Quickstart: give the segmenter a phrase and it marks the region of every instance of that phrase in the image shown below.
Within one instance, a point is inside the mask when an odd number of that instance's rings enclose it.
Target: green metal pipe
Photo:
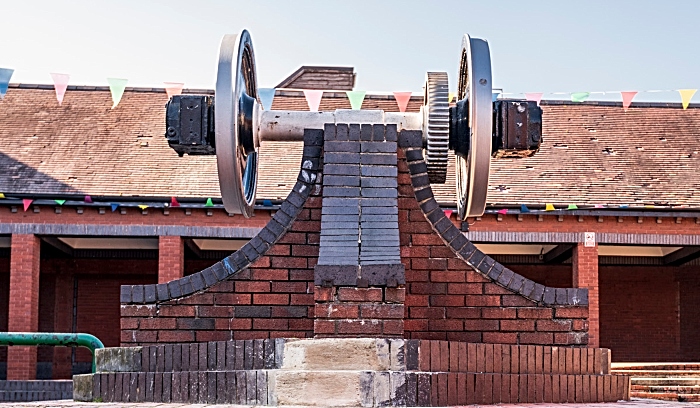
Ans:
[[[92,356],[92,372],[95,373],[95,350],[104,348],[103,343],[96,337],[90,334],[82,333],[48,333],[26,332],[0,332],[0,346],[15,346],[19,345],[30,346],[50,345],[51,346],[84,347],[90,349]]]

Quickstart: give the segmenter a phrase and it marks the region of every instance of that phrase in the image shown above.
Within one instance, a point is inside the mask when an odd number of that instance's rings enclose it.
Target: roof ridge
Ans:
[[[622,101],[593,101],[575,102],[568,100],[554,100],[548,99],[546,100],[541,100],[540,105],[564,105],[573,106],[578,105],[593,106],[616,107],[623,107]],[[677,108],[682,107],[682,102],[634,102],[630,109],[635,108],[647,107],[658,108]],[[692,103],[688,105],[688,109],[695,108],[695,109],[700,108],[700,103]]]

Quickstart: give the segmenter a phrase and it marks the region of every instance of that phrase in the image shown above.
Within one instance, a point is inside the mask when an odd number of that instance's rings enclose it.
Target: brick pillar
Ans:
[[[55,285],[54,326],[54,331],[59,332],[68,333],[73,331],[73,306],[74,284],[74,275],[72,271],[61,270],[56,276]],[[54,347],[53,356],[52,375],[52,379],[72,379],[72,356],[73,348],[69,347]]]
[[[8,316],[8,331],[13,332],[34,332],[38,331],[39,311],[39,288],[40,244],[39,238],[32,234],[13,234],[11,240],[10,293]],[[7,380],[23,380],[36,379],[37,348],[30,346],[13,346],[8,348]]]
[[[159,256],[158,279],[158,283],[166,283],[173,280],[184,277],[184,240],[179,236],[159,236]]]
[[[583,243],[578,243],[573,252],[572,262],[573,286],[579,288],[586,288],[589,292],[588,296],[589,304],[589,337],[588,346],[595,348],[600,346],[599,307],[599,290],[598,267],[598,247],[585,247]]]

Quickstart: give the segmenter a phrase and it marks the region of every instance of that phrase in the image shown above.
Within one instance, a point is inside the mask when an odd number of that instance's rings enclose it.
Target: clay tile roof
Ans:
[[[163,89],[127,89],[120,104],[113,110],[109,90],[105,87],[69,87],[62,106],[58,106],[52,86],[11,85],[0,106],[0,192],[17,194],[87,194],[95,196],[152,197],[220,197],[214,156],[186,156],[181,158],[169,148],[164,137],[164,105],[167,99]],[[509,206],[545,204],[687,205],[700,208],[700,179],[696,176],[700,170],[700,110],[697,105],[683,111],[678,104],[636,104],[625,113],[619,103],[543,103],[543,146],[533,158],[493,160],[488,200],[491,205]],[[301,143],[264,142],[260,149],[258,199],[282,199],[289,193],[297,174],[301,152]],[[308,110],[302,91],[278,91],[272,109]],[[367,95],[362,108],[398,111],[393,95]],[[432,186],[439,202],[448,204],[455,203],[454,171],[449,169],[447,184]],[[345,93],[325,92],[320,110],[349,109],[350,105]],[[413,97],[408,110],[417,112],[422,102],[420,97]],[[191,93],[212,92],[203,90],[187,90]]]
[[[288,77],[278,84],[275,88],[317,89],[342,90],[352,90],[355,83],[355,75],[353,67],[335,67],[313,66],[302,66]]]

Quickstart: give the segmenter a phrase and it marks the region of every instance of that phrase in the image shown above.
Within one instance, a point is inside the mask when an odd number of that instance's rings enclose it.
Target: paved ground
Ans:
[[[179,404],[151,403],[133,403],[129,404],[113,403],[84,403],[74,402],[70,400],[61,400],[59,401],[25,402],[26,403],[0,403],[0,408],[13,407],[42,408],[154,408],[250,408],[250,406],[234,405]],[[586,404],[506,404],[496,405],[511,408],[521,408],[570,407],[574,408],[585,407],[614,408],[665,408],[688,407],[697,407],[697,405],[687,403],[671,402],[647,399],[634,399],[628,402],[608,403]]]

